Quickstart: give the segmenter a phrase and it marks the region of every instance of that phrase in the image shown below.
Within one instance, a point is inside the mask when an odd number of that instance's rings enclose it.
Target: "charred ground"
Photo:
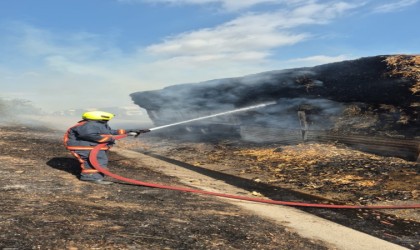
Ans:
[[[62,146],[61,133],[47,129],[12,128],[1,127],[1,190],[0,195],[2,208],[0,230],[0,246],[21,249],[41,248],[46,249],[93,249],[129,249],[146,247],[150,249],[189,249],[193,248],[216,249],[242,249],[246,248],[265,249],[327,249],[324,244],[305,239],[272,222],[263,219],[213,198],[184,193],[146,188],[121,183],[110,186],[100,186],[78,181],[78,163]],[[262,195],[273,199],[342,204],[408,204],[419,203],[418,191],[419,165],[397,158],[382,157],[353,150],[342,145],[322,144],[303,144],[295,146],[242,144],[229,141],[214,143],[195,143],[145,136],[141,139],[128,139],[118,142],[118,147],[139,150],[205,174],[210,174],[215,178],[221,178],[258,196]],[[356,211],[350,215],[315,209],[305,209],[310,212],[398,244],[414,249],[418,248],[419,210],[391,210],[386,212]],[[111,168],[120,175],[150,182],[181,186],[176,178],[169,177],[111,152]]]
[[[244,144],[240,141],[226,140],[222,142],[187,142],[180,140],[166,140],[149,137],[145,137],[142,142],[135,140],[120,141],[120,146],[144,152],[157,158],[171,162],[180,166],[212,177],[242,188],[256,196],[262,196],[277,200],[297,201],[315,203],[363,205],[388,205],[419,204],[420,176],[420,164],[395,157],[386,157],[359,151],[338,143],[304,143],[296,145],[262,144]],[[313,209],[303,209],[306,211],[386,240],[415,249],[420,246],[417,240],[420,227],[420,210],[394,210],[368,211],[363,210],[341,211]]]
[[[0,148],[1,155],[0,168],[0,204],[2,208],[0,215],[0,247],[15,249],[136,249],[140,248],[155,249],[320,249],[327,249],[322,244],[302,238],[278,225],[243,211],[234,206],[226,204],[217,199],[190,194],[153,189],[121,184],[105,186],[91,184],[77,181],[78,164],[62,146],[60,133],[46,129],[32,129],[14,126],[13,128],[1,127]],[[142,180],[180,185],[177,180],[153,171],[111,153],[112,162],[110,166],[123,175]]]

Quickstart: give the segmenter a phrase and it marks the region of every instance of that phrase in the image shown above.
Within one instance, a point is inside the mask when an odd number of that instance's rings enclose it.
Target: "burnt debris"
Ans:
[[[215,139],[225,136],[260,142],[271,141],[280,142],[284,139],[291,143],[313,140],[328,140],[332,135],[334,140],[356,136],[373,137],[377,139],[397,140],[397,143],[410,144],[408,156],[405,152],[403,158],[417,159],[419,134],[420,84],[420,55],[383,55],[310,67],[273,71],[241,77],[213,80],[205,82],[175,85],[160,90],[136,92],[130,95],[134,103],[145,109],[156,126],[162,125],[261,103],[273,101],[277,103],[260,109],[238,114],[215,118],[173,128],[177,136],[185,135],[189,139]],[[220,130],[216,126],[225,128]]]

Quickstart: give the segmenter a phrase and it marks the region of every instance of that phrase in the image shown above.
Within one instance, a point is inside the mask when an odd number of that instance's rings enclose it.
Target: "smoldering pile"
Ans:
[[[267,72],[243,77],[214,80],[195,84],[184,84],[171,86],[161,90],[137,92],[130,95],[136,104],[145,109],[156,126],[167,124],[261,103],[276,101],[275,105],[242,113],[205,120],[173,128],[170,134],[167,130],[166,135],[175,134],[178,139],[197,140],[216,140],[230,138],[256,142],[282,142],[288,144],[295,144],[304,141],[338,141],[367,149],[383,148],[389,145],[395,145],[382,151],[395,151],[396,155],[414,160],[417,156],[420,121],[419,116],[420,101],[419,94],[419,55],[378,56],[322,65],[310,68],[300,68]],[[372,141],[378,143],[369,147]],[[401,153],[397,148],[404,148]]]

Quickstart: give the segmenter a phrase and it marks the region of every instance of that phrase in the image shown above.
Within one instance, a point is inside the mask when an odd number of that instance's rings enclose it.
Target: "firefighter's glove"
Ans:
[[[132,135],[136,137],[143,133],[146,133],[152,131],[148,129],[141,129],[139,130],[130,130],[128,131],[128,135]]]
[[[112,137],[108,140],[107,145],[111,145],[110,146],[115,144],[115,139]]]

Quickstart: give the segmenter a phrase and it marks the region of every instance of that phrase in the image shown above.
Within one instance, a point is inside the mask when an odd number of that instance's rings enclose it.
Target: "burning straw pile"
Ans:
[[[343,201],[380,202],[387,200],[418,200],[420,177],[418,164],[397,158],[416,160],[419,152],[419,127],[420,55],[391,55],[369,57],[306,68],[287,69],[234,78],[219,79],[195,84],[174,85],[161,90],[132,93],[131,97],[135,103],[146,110],[156,126],[168,124],[229,110],[274,101],[273,105],[233,116],[224,116],[217,120],[177,127],[174,131],[165,130],[162,136],[176,140],[183,138],[186,145],[181,147],[182,142],[175,142],[173,148],[167,147],[164,153],[193,164],[200,162],[204,167],[208,164],[227,166],[232,173],[278,185],[343,199]],[[197,149],[193,142],[211,143],[209,139],[220,143],[209,151]],[[220,146],[221,142],[226,139],[239,141],[244,147]],[[360,152],[356,149],[374,152],[383,156]],[[261,146],[251,146],[252,143],[261,143]],[[233,173],[239,163],[241,169]]]

